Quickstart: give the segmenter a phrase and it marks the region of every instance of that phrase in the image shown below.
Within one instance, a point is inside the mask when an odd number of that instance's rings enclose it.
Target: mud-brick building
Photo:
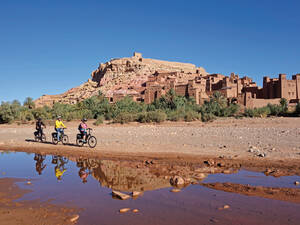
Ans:
[[[230,77],[219,74],[215,74],[207,75],[205,78],[207,82],[206,89],[206,91],[210,97],[213,93],[217,91],[222,93],[225,97],[230,99],[235,98],[235,99],[241,96],[243,88],[252,85],[256,86],[255,82],[251,81],[253,80],[247,77],[239,78],[239,75],[237,75],[233,73],[229,76]]]
[[[197,104],[203,104],[204,101],[209,100],[210,96],[212,96],[214,92],[221,92],[228,100],[241,98],[243,88],[250,85],[256,85],[250,78],[246,77],[240,79],[239,76],[232,73],[229,77],[219,74],[201,75],[203,74],[192,74],[194,73],[187,74],[185,73],[181,74],[177,72],[157,72],[149,77],[148,81],[146,82],[146,86],[144,94],[144,101],[148,104],[159,98],[163,95],[167,93],[170,89],[174,89],[176,94],[181,96],[192,97],[195,99]],[[180,77],[185,77],[185,81],[180,81]]]
[[[278,104],[281,98],[287,99],[289,103],[295,103],[299,102],[300,96],[300,74],[293,75],[291,80],[286,79],[286,74],[279,74],[279,78],[275,78],[263,77],[263,86],[262,88],[255,86],[249,86],[244,88],[243,104],[247,107],[253,108],[254,107],[261,107],[266,105],[269,103],[274,104]]]
[[[148,78],[145,86],[146,86],[144,93],[144,102],[148,104],[153,102],[154,100],[159,98],[167,93],[170,89],[174,89],[177,95],[195,98],[197,103],[200,104],[200,100],[204,97],[208,100],[208,96],[205,94],[206,88],[206,79],[204,79],[203,75],[199,73],[191,73],[185,74],[187,73],[171,72],[157,72]]]
[[[273,104],[279,104],[281,98],[286,98],[291,103],[298,102],[300,95],[300,74],[294,75],[291,80],[287,80],[285,74],[280,74],[278,78],[274,78],[264,77],[262,88],[257,86],[255,82],[250,78],[246,76],[241,78],[232,72],[230,76],[226,76],[221,74],[208,74],[179,72],[161,71],[156,71],[154,74],[149,76],[142,89],[134,93],[120,93],[120,96],[114,96],[114,100],[118,100],[127,95],[132,96],[134,100],[143,101],[147,104],[151,103],[155,100],[166,94],[170,89],[174,89],[176,94],[181,96],[192,97],[194,98],[197,104],[202,104],[210,98],[215,92],[219,92],[231,102],[234,101],[248,108],[260,107],[265,106],[270,103]]]

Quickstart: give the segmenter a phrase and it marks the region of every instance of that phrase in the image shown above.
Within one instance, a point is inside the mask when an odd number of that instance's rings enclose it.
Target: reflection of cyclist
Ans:
[[[61,180],[62,179],[62,175],[66,172],[66,169],[62,168],[61,168],[58,166],[56,166],[55,169],[55,175],[57,178],[57,180]]]
[[[37,171],[39,175],[41,175],[43,170],[45,169],[46,165],[45,166],[43,162],[45,159],[42,155],[38,154],[36,154],[34,158],[34,160],[38,161],[36,163],[36,171]]]
[[[37,122],[36,123],[37,136],[41,137],[43,134],[43,127],[46,128],[46,126],[43,122],[41,118],[38,118]]]
[[[79,177],[81,178],[83,183],[86,183],[87,181],[87,177],[88,179],[89,174],[91,174],[90,168],[88,164],[87,166],[87,161],[84,159],[80,159],[82,158],[78,159],[77,160],[77,167],[81,168],[80,169],[78,173]]]
[[[81,178],[83,183],[86,183],[87,182],[87,178],[89,174],[89,172],[87,172],[85,168],[81,168],[78,173],[80,178]]]
[[[87,119],[86,118],[82,119],[82,122],[80,123],[78,128],[81,134],[82,138],[82,140],[83,138],[85,143],[87,142],[86,138],[87,140],[87,127],[88,129],[87,123],[86,125]]]
[[[55,129],[57,133],[57,137],[58,141],[60,141],[60,137],[63,132],[63,128],[67,128],[66,127],[61,120],[61,116],[58,116],[56,121],[55,124]]]
[[[68,159],[61,156],[53,156],[52,159],[52,163],[57,165],[55,166],[54,171],[55,169],[55,176],[56,176],[58,180],[61,180],[62,179],[62,175],[66,172],[67,168],[66,170],[65,165],[66,164],[68,163]]]

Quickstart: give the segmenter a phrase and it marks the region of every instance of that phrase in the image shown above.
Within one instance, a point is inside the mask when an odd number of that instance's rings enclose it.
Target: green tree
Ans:
[[[281,98],[280,103],[282,110],[283,113],[286,113],[288,110],[288,103],[287,99],[283,98]]]
[[[32,98],[31,97],[27,97],[25,100],[23,105],[25,106],[23,107],[26,107],[30,109],[34,109],[35,108],[35,104]]]
[[[13,122],[15,118],[14,119],[14,114],[11,108],[11,106],[9,102],[2,102],[0,108],[0,123],[9,123]]]
[[[300,102],[298,102],[295,109],[295,113],[299,115],[300,115]]]

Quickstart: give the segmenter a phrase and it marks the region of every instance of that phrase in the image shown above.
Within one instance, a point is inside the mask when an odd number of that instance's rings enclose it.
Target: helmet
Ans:
[[[38,118],[39,123],[41,120],[42,122],[42,118]]]
[[[61,117],[62,116],[57,116],[57,119],[60,119]]]
[[[87,120],[88,119],[84,118],[83,117],[82,122],[86,122]]]

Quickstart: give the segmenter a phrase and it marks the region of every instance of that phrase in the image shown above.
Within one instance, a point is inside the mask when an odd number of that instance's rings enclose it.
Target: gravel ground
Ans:
[[[281,159],[300,159],[300,118],[245,118],[241,119],[219,119],[213,122],[207,123],[196,122],[188,123],[179,122],[175,123],[167,122],[159,125],[153,124],[137,124],[135,123],[126,125],[106,124],[97,127],[93,126],[94,130],[94,134],[98,140],[98,146],[92,151],[97,152],[123,153],[128,155],[142,153],[156,153],[168,154],[168,153],[201,155],[218,157],[219,156],[231,157]],[[15,147],[34,148],[72,149],[72,151],[81,151],[88,148],[79,148],[75,146],[67,146],[38,143],[27,141],[33,138],[34,125],[12,125],[0,125],[0,149],[14,149]],[[65,133],[69,135],[70,143],[74,144],[77,131],[77,127],[78,123],[74,122],[66,123],[68,128]],[[51,141],[52,126],[44,130],[47,136],[47,141]],[[88,122],[92,125],[92,120]]]

